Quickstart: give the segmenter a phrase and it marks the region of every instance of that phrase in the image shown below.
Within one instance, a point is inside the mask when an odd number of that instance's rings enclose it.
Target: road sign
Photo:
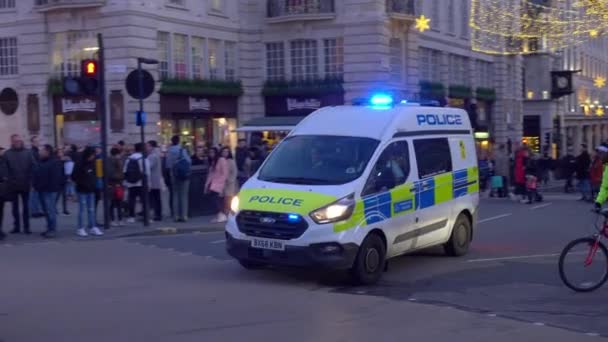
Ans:
[[[142,126],[146,124],[146,112],[141,111],[137,111],[136,114],[136,125],[138,126]]]
[[[128,74],[126,81],[126,87],[128,94],[132,97],[136,99],[146,99],[153,93],[155,85],[154,79],[148,71],[144,70],[141,71],[143,75],[143,83],[142,81],[143,88],[141,92],[141,98],[140,97],[139,81],[139,77],[138,70],[133,70]]]
[[[125,65],[108,65],[107,64],[106,69],[108,73],[117,74],[123,74],[127,72],[127,66]]]

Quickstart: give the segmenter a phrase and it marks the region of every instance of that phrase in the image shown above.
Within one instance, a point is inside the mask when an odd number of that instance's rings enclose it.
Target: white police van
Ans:
[[[301,266],[349,270],[358,283],[371,284],[379,279],[389,258],[436,245],[443,245],[448,255],[459,256],[466,254],[473,236],[479,201],[478,167],[472,130],[467,113],[463,110],[394,102],[388,95],[375,95],[364,105],[329,107],[319,109],[304,119],[270,155],[253,178],[248,180],[230,206],[232,211],[226,226],[227,252],[248,269],[269,265]]]

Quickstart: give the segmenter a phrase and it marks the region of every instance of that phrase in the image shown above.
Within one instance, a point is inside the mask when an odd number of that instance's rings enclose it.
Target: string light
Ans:
[[[472,42],[473,50],[485,53],[511,55],[533,53],[543,51],[553,52],[603,36],[608,32],[608,0],[553,0],[549,1],[529,0],[472,0],[470,20],[470,26],[472,30]]]
[[[594,86],[598,88],[603,88],[606,84],[606,78],[601,76],[599,76],[594,79]]]
[[[423,15],[422,15],[418,18],[416,18],[415,23],[415,27],[419,32],[423,32],[430,29],[430,22],[431,20]]]

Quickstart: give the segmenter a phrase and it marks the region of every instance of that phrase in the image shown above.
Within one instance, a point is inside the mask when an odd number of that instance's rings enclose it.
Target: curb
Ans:
[[[151,230],[131,233],[120,235],[115,236],[112,238],[126,238],[146,236],[158,236],[177,235],[181,235],[199,233],[205,233],[220,232],[224,230],[224,226],[222,224],[221,226],[193,227],[185,227],[181,228],[171,227],[163,227],[155,228]]]

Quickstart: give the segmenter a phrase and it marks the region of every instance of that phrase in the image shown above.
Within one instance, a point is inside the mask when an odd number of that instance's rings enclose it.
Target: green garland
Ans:
[[[452,98],[461,98],[459,99],[471,98],[473,94],[471,87],[462,85],[450,85],[449,88],[449,97]]]
[[[421,97],[433,99],[445,97],[445,87],[442,83],[438,82],[424,81],[424,80],[419,82],[420,89],[420,93]]]
[[[475,93],[476,93],[476,97],[478,100],[491,101],[495,101],[496,99],[496,93],[495,89],[491,88],[477,87]]]
[[[64,94],[63,83],[62,79],[60,78],[53,77],[48,79],[47,84],[47,91],[49,95],[54,96],[61,96]]]
[[[317,96],[327,94],[344,94],[343,80],[338,78],[329,78],[325,79],[319,79],[303,81],[266,81],[263,88],[262,93],[265,96]]]
[[[240,81],[209,80],[197,79],[193,80],[189,79],[165,79],[161,81],[159,93],[164,95],[173,94],[177,95],[200,96],[239,96],[243,94],[243,89]]]

